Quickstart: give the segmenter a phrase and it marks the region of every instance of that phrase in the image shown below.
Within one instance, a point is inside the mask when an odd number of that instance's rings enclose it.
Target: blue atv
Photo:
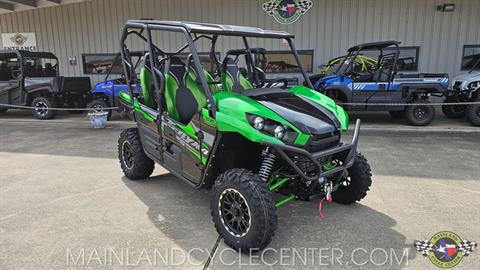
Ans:
[[[91,91],[92,97],[93,95],[92,101],[88,103],[87,107],[94,111],[99,112],[108,111],[108,118],[109,120],[112,114],[112,109],[105,110],[107,108],[118,107],[117,111],[122,112],[126,110],[126,109],[118,99],[119,93],[123,91],[128,93],[128,87],[125,79],[123,74],[121,77],[111,79],[110,77],[117,61],[120,61],[120,54],[117,54],[113,61],[111,66],[103,82],[97,83]],[[138,66],[142,61],[145,52],[131,52],[130,57],[135,61],[131,61],[136,65],[131,70],[136,71]],[[134,93],[138,94],[139,89],[134,85]]]
[[[399,58],[399,41],[384,41],[361,44],[350,48],[344,61],[338,65],[331,76],[320,78],[314,84],[315,89],[325,94],[340,103],[345,103],[343,107],[350,111],[389,111],[394,118],[405,118],[408,123],[415,126],[426,126],[435,118],[435,109],[428,100],[432,96],[443,97],[448,89],[449,79],[447,74],[407,73],[398,73],[398,66],[407,64],[411,59]],[[377,51],[378,57],[375,65],[363,65],[355,59]],[[388,106],[393,103],[412,104],[407,106]]]

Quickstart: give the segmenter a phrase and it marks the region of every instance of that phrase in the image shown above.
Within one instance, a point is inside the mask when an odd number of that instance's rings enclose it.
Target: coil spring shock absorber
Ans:
[[[276,157],[269,147],[268,147],[263,150],[262,155],[263,158],[261,166],[258,174],[261,180],[265,182],[269,181],[270,175],[271,173],[276,160]]]

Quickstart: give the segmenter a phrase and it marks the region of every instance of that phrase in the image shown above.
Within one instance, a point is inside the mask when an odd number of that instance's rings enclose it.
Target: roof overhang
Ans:
[[[30,10],[45,7],[55,6],[60,5],[80,2],[89,1],[91,0],[0,0],[0,14],[26,10]]]

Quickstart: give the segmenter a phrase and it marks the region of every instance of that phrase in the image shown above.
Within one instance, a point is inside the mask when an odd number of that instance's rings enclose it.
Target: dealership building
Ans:
[[[385,40],[396,40],[401,42],[401,56],[410,60],[405,72],[424,72],[447,73],[451,77],[468,68],[469,59],[480,52],[480,0],[263,0],[37,0],[0,0],[0,30],[3,49],[20,48],[39,51],[50,51],[57,55],[61,74],[71,76],[90,76],[94,82],[102,80],[119,49],[119,43],[123,25],[127,19],[151,18],[165,20],[179,20],[238,25],[254,26],[266,29],[281,30],[294,34],[296,48],[300,51],[307,70],[313,74],[319,72],[318,66],[337,56],[344,55],[349,47],[360,43]],[[281,40],[270,40],[254,44],[270,50],[267,60],[284,60],[288,62],[291,57],[286,43]],[[299,76],[295,69],[282,68],[266,71],[272,75],[290,73],[292,77]],[[226,42],[217,46],[222,54],[238,46],[235,42]],[[157,40],[163,45],[173,47],[174,37]],[[285,9],[274,10],[280,6]],[[201,47],[201,51],[209,50]]]

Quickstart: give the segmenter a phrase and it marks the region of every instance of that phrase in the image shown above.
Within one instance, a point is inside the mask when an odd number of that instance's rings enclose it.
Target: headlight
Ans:
[[[282,126],[281,125],[277,126],[274,130],[274,134],[275,138],[280,139],[282,139],[284,137],[285,133],[285,128]]]
[[[255,129],[260,130],[264,128],[265,124],[265,119],[259,116],[256,116],[253,121],[253,125]]]
[[[468,86],[467,88],[470,89],[478,89],[476,88],[480,87],[480,81],[474,81],[476,82],[471,82]]]
[[[246,114],[249,124],[254,128],[260,132],[270,136],[272,136],[287,143],[293,143],[297,137],[298,134],[293,129],[273,120],[256,115],[250,114]]]

